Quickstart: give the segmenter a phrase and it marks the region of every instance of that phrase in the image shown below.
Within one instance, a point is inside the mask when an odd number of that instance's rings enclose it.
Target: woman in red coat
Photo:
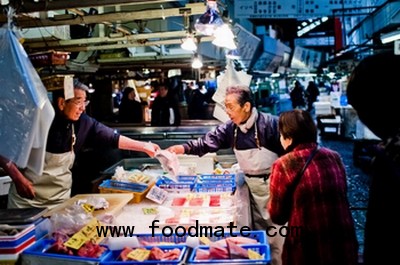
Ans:
[[[272,196],[267,207],[273,222],[282,225],[288,222],[288,227],[282,255],[283,265],[317,264],[322,265],[344,265],[357,264],[358,254],[358,243],[356,237],[354,225],[348,202],[346,176],[345,168],[338,153],[332,150],[322,147],[317,149],[317,129],[311,116],[308,112],[301,110],[292,110],[281,114],[279,120],[280,141],[285,150],[286,154],[277,159],[272,166],[270,190]],[[314,154],[303,174],[299,174],[312,153]]]

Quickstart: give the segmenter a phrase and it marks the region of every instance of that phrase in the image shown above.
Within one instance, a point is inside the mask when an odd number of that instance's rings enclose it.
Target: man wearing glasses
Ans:
[[[23,208],[36,207],[41,208],[46,207],[50,209],[55,207],[71,197],[72,175],[71,171],[75,158],[75,154],[82,150],[84,145],[99,145],[126,150],[131,150],[144,152],[152,158],[156,151],[160,149],[158,145],[134,140],[116,133],[113,129],[108,127],[87,115],[85,109],[89,102],[86,97],[89,88],[81,82],[74,80],[74,97],[69,99],[65,99],[63,90],[53,92],[53,101],[56,114],[50,128],[46,146],[45,163],[42,175],[38,176],[28,169],[24,169],[22,173],[29,182],[28,184],[19,178],[12,183],[8,197],[8,208]],[[24,190],[19,186],[25,185]]]

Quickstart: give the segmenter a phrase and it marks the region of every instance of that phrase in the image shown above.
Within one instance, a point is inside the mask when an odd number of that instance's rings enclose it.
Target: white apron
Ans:
[[[249,219],[251,228],[255,230],[267,230],[268,227],[274,225],[277,229],[273,232],[277,232],[280,226],[272,223],[272,222],[267,211],[267,203],[270,197],[269,182],[269,178],[259,177],[254,177],[257,175],[269,175],[272,163],[278,158],[277,154],[270,151],[259,144],[257,125],[255,122],[255,138],[258,146],[259,147],[245,150],[236,150],[237,127],[235,131],[234,144],[233,149],[240,168],[244,173],[246,175],[252,175],[253,177],[250,177],[245,176],[245,185],[238,187],[238,192],[244,195],[248,190],[250,191],[247,202],[251,205],[247,205],[246,200],[242,200],[241,208],[250,209],[251,223]],[[268,238],[271,250],[271,265],[281,265],[281,255],[284,241],[284,237],[278,235]],[[242,212],[244,218],[246,214]]]
[[[24,208],[35,207],[42,208],[46,207],[52,209],[66,200],[70,198],[72,182],[72,176],[71,169],[74,163],[75,155],[73,151],[73,147],[75,140],[74,128],[72,127],[73,134],[72,135],[73,140],[72,141],[71,151],[65,153],[57,154],[46,152],[45,157],[45,161],[42,175],[38,176],[28,169],[23,172],[24,176],[28,178],[33,184],[35,192],[35,197],[33,200],[24,198],[18,195],[15,185],[12,182],[8,196],[8,208]]]

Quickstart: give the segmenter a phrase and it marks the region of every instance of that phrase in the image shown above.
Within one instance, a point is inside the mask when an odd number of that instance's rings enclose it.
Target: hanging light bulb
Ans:
[[[226,48],[230,50],[236,49],[237,47],[234,41],[234,39],[228,39],[218,36],[212,41],[212,45],[213,44],[220,47]]]
[[[207,8],[206,12],[197,19],[195,24],[194,26],[196,30],[197,31],[205,35],[209,36],[213,35],[216,29],[224,24],[223,21],[218,13],[216,1],[212,1],[208,0],[207,3]]]
[[[189,33],[187,37],[186,37],[181,45],[181,48],[188,51],[195,51],[197,50],[197,46],[194,40],[193,35],[192,37]]]
[[[235,43],[234,40],[234,35],[232,31],[227,24],[223,24],[223,25],[215,30],[214,34],[215,38],[212,42],[213,44],[217,46],[222,47],[229,49],[235,49],[237,48]]]
[[[236,49],[231,49],[233,50],[229,50],[226,54],[226,58],[234,60],[240,59],[241,58],[238,50]]]
[[[224,22],[224,24],[217,28],[214,32],[214,36],[217,37],[225,38],[229,39],[233,39],[234,37],[234,35],[228,24],[225,24]]]
[[[203,65],[203,64],[200,58],[197,54],[195,54],[192,64],[192,68],[197,69],[201,68]]]

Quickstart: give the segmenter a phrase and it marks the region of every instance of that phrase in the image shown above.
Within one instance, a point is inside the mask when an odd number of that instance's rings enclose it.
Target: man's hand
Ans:
[[[28,179],[24,178],[17,184],[15,181],[15,185],[18,193],[21,197],[29,199],[33,199],[35,196],[35,192],[34,188],[32,184]]]
[[[177,154],[184,154],[184,150],[185,152],[183,145],[174,145],[169,147],[165,150],[169,150],[167,151]]]
[[[35,192],[32,183],[26,178],[23,175],[14,163],[8,159],[0,155],[0,165],[12,179],[16,187],[17,191],[20,196],[25,198],[32,199],[35,197]]]

